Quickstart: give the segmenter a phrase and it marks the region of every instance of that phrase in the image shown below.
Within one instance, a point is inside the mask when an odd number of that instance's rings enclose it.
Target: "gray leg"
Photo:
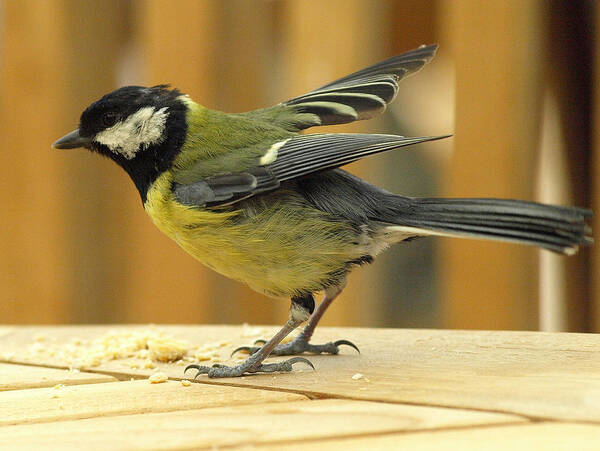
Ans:
[[[297,357],[279,363],[265,364],[262,363],[272,352],[285,336],[286,336],[309,318],[310,314],[314,308],[314,300],[311,294],[306,296],[292,299],[290,310],[290,316],[288,320],[281,330],[272,338],[261,347],[256,350],[247,360],[236,366],[231,367],[223,365],[217,364],[210,367],[193,364],[186,367],[185,371],[192,369],[196,369],[197,373],[194,378],[198,377],[201,374],[207,374],[210,378],[233,377],[237,377],[247,373],[255,373],[288,372],[292,370],[292,364],[300,362],[304,362],[314,369],[312,363],[305,358]]]
[[[309,342],[318,323],[327,309],[333,301],[341,292],[346,284],[345,279],[340,285],[329,288],[325,290],[325,296],[314,312],[308,323],[304,329],[292,342],[279,345],[272,350],[271,355],[297,355],[306,352],[317,354],[325,353],[334,354],[339,354],[339,345],[346,345],[351,347],[360,352],[356,345],[346,340],[340,340],[319,345],[314,345]],[[259,347],[245,347],[236,348],[235,352],[242,350],[246,351],[253,355],[263,349]]]

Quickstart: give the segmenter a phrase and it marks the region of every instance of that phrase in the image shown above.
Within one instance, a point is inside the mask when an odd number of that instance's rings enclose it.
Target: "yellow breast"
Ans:
[[[319,291],[327,277],[344,269],[347,261],[360,257],[361,250],[350,244],[356,242],[356,229],[324,218],[322,212],[295,203],[287,204],[283,201],[276,201],[252,215],[244,215],[239,211],[217,211],[185,206],[178,203],[171,190],[172,175],[168,170],[157,179],[148,192],[145,209],[157,227],[203,264],[229,277],[246,283],[256,290],[274,296],[288,296],[307,291]]]

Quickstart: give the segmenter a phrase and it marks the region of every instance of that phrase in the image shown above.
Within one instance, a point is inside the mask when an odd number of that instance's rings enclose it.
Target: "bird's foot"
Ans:
[[[340,340],[319,345],[314,345],[308,342],[303,335],[299,335],[292,341],[288,343],[278,345],[271,353],[270,355],[282,356],[297,355],[303,354],[304,352],[315,354],[339,354],[339,346],[346,345],[351,347],[360,353],[360,351],[356,345],[347,340]],[[232,355],[239,351],[245,351],[252,355],[262,348],[259,346],[245,346],[237,348],[233,351]],[[258,340],[253,344],[264,344],[265,340]]]
[[[252,356],[248,359],[239,365],[233,366],[228,366],[220,364],[216,364],[211,367],[193,364],[186,367],[184,373],[191,369],[197,370],[194,380],[201,374],[207,374],[209,378],[239,377],[247,373],[263,373],[286,372],[292,371],[293,364],[298,363],[305,363],[314,370],[315,368],[309,360],[301,357],[296,357],[277,363],[264,364],[253,362]]]

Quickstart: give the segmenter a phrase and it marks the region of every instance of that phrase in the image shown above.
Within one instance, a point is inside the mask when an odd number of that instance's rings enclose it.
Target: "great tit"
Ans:
[[[553,206],[516,200],[412,198],[391,193],[370,184],[338,168],[343,165],[374,154],[445,137],[407,137],[385,134],[299,134],[302,130],[315,126],[347,123],[380,115],[396,95],[399,81],[422,68],[434,55],[438,46],[430,44],[396,56],[339,79],[306,94],[267,108],[234,115],[207,109],[180,92],[165,85],[149,87],[128,86],[117,89],[91,104],[82,114],[78,128],[52,144],[57,150],[82,147],[112,159],[129,174],[140,194],[144,208],[157,227],[203,264],[272,297],[291,297],[290,317],[284,327],[261,347],[243,348],[252,354],[238,366],[188,366],[210,377],[233,377],[248,373],[290,371],[295,362],[312,363],[299,356],[280,363],[262,363],[270,355],[297,355],[305,352],[338,354],[339,345],[357,346],[345,340],[318,345],[309,341],[325,310],[344,288],[347,274],[356,266],[371,262],[375,256],[391,244],[417,237],[433,235],[490,239],[535,245],[562,254],[574,254],[580,245],[591,242],[585,220],[592,212],[580,208]],[[285,336],[308,319],[306,327],[291,344],[279,345]],[[315,310],[314,292],[324,291],[324,299]]]

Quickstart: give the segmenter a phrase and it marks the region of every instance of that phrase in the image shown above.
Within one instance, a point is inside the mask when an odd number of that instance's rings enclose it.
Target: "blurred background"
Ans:
[[[122,85],[171,83],[207,107],[235,112],[264,107],[295,96],[385,58],[427,43],[440,43],[437,59],[415,76],[403,81],[398,97],[383,117],[368,122],[332,127],[326,131],[375,132],[414,135],[454,134],[454,138],[378,156],[350,166],[349,170],[392,191],[413,196],[504,197],[594,207],[600,212],[600,162],[598,158],[600,110],[597,31],[600,26],[600,11],[593,1],[489,0],[280,0],[169,1],[165,0],[0,0],[0,183],[3,205],[0,215],[0,323],[284,323],[289,301],[268,299],[203,267],[157,230],[143,211],[138,193],[124,172],[110,161],[81,150],[56,151],[49,144],[77,126],[80,112],[98,97]],[[351,274],[348,287],[323,320],[326,325],[600,331],[600,286],[595,283],[600,260],[599,246],[567,259],[521,245],[429,238],[395,246],[370,265]]]

